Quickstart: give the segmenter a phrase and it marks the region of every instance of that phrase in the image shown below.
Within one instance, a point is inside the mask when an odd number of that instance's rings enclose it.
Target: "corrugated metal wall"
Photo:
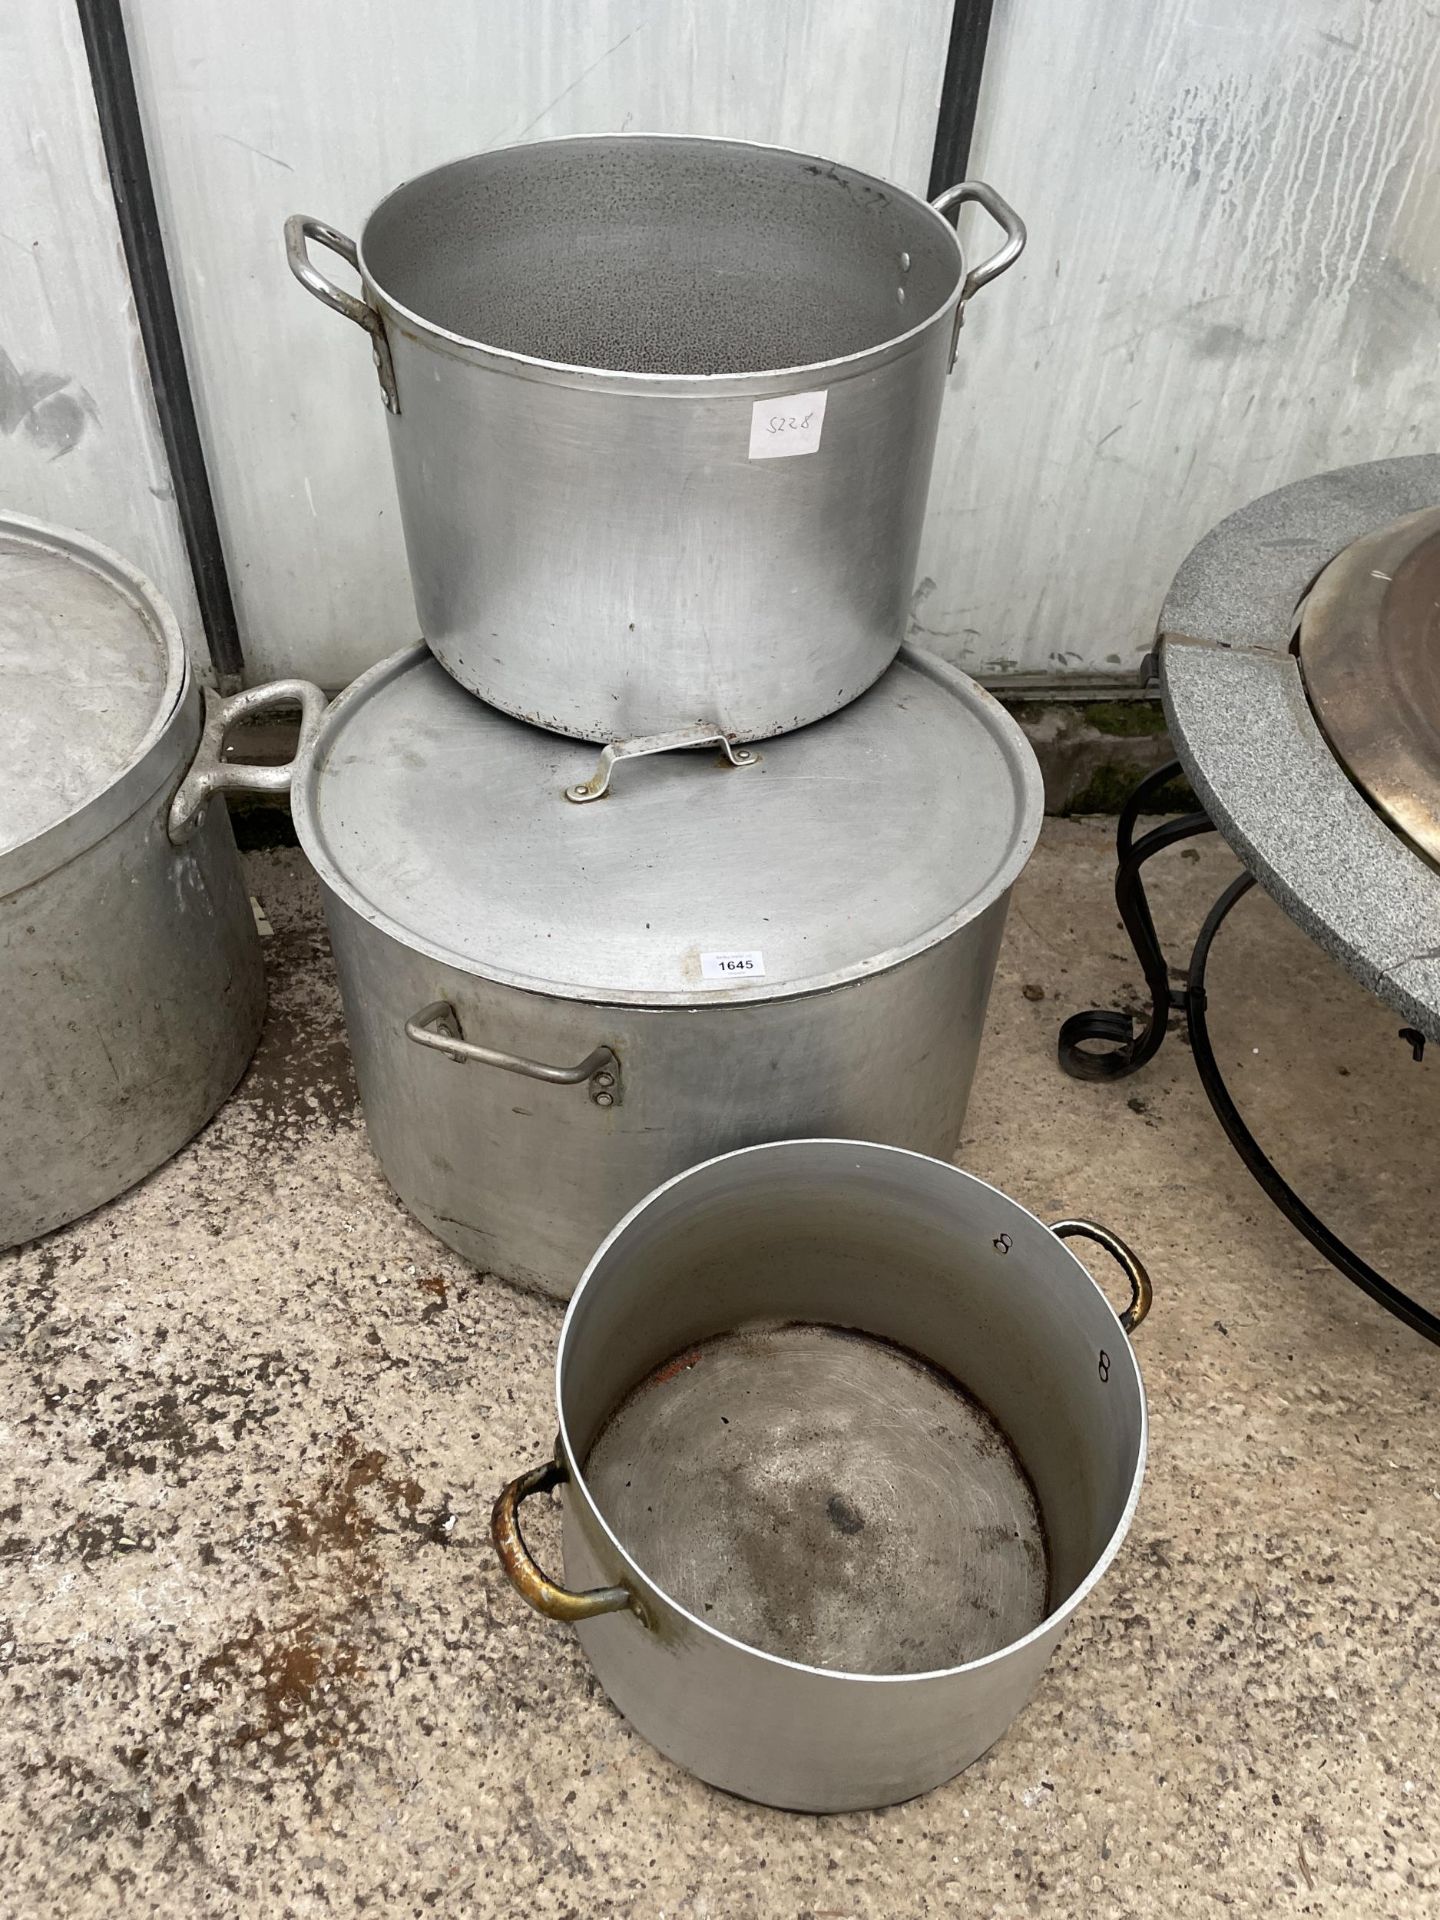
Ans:
[[[996,0],[971,168],[997,183],[1030,223],[1030,249],[1018,268],[975,300],[963,347],[966,406],[951,406],[940,448],[913,619],[929,644],[984,675],[1130,670],[1149,643],[1165,588],[1191,544],[1230,509],[1291,479],[1341,464],[1434,449],[1440,439],[1440,22],[1427,0],[1207,0]]]
[[[1208,0],[997,0],[971,170],[992,180],[1030,222],[1031,246],[1021,266],[975,300],[946,409],[914,617],[916,635],[986,678],[1132,672],[1173,569],[1209,524],[1254,494],[1321,467],[1435,446],[1440,245],[1440,29],[1428,0]],[[445,156],[518,139],[627,127],[724,132],[824,151],[924,189],[952,8],[947,0],[533,0],[432,0],[409,10],[354,0],[258,0],[228,9],[175,0],[126,0],[136,73],[251,679],[298,669],[335,685],[415,633],[379,403],[364,340],[296,288],[282,260],[281,219],[300,209],[352,228],[386,187]],[[0,487],[12,505],[99,533],[153,571],[195,636],[196,618],[128,292],[70,0],[14,0],[0,18],[0,149],[7,187],[0,282]]]
[[[63,0],[10,0],[0,11],[0,449],[0,506],[81,530],[115,547],[153,579],[175,607],[197,665],[209,666],[131,296],[83,44],[74,7]]]

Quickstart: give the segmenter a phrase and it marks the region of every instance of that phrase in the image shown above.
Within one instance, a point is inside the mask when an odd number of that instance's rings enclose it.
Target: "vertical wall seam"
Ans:
[[[955,0],[939,109],[929,186],[930,198],[965,179],[975,123],[994,0]]]
[[[199,429],[150,171],[120,0],[76,0],[115,207],[161,432],[175,489],[176,505],[211,659],[222,686],[238,686],[243,679],[244,663],[232,593]]]

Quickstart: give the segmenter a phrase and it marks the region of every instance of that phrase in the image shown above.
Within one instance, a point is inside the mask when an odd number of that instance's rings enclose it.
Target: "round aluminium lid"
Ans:
[[[1440,509],[1429,507],[1352,543],[1324,569],[1303,604],[1296,646],[1307,697],[1329,745],[1356,784],[1385,819],[1431,862],[1440,866]]]
[[[170,722],[186,684],[184,646],[173,615],[150,582],[116,555],[81,535],[15,515],[0,513],[0,858],[37,839],[110,790],[147,753]]]
[[[765,743],[750,766],[732,767],[714,747],[618,762],[605,799],[577,805],[565,793],[594,774],[599,749],[508,718],[459,687],[421,646],[393,657],[361,676],[329,711],[292,799],[301,842],[323,879],[360,915],[407,945],[467,972],[556,996],[611,1004],[680,1005],[773,999],[842,983],[892,966],[974,919],[1012,884],[1036,841],[1044,803],[1039,768],[1021,731],[993,698],[953,668],[908,647],[871,691],[833,717]]]

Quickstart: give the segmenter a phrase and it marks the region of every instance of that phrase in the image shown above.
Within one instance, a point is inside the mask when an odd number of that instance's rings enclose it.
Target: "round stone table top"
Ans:
[[[1440,456],[1416,456],[1339,469],[1289,485],[1252,502],[1224,520],[1197,545],[1178,572],[1161,612],[1158,651],[1162,692],[1172,740],[1196,794],[1237,855],[1293,920],[1366,986],[1429,1038],[1440,1041],[1440,874],[1389,827],[1350,780],[1315,722],[1291,646],[1296,607],[1326,563],[1353,541],[1406,514],[1440,504]]]

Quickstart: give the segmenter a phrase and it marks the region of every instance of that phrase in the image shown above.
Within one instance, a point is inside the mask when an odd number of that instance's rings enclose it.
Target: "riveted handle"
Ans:
[[[166,823],[171,843],[181,845],[199,829],[211,796],[224,792],[288,793],[296,770],[309,751],[328,703],[323,691],[312,682],[290,678],[243,691],[226,699],[207,689],[205,695],[205,718],[195,758],[174,796]],[[299,705],[302,717],[298,742],[292,760],[280,766],[260,766],[221,758],[227,733],[238,721],[274,709],[292,708]]]
[[[1026,244],[1026,228],[1020,217],[995,190],[983,181],[969,181],[950,187],[930,203],[935,212],[943,213],[967,203],[979,204],[1001,228],[1005,236],[1003,245],[968,272],[963,283],[957,304],[951,348],[950,367],[954,367],[959,336],[968,302],[979,290],[1008,269],[1020,256]]]
[[[1143,1322],[1150,1310],[1153,1298],[1153,1287],[1146,1268],[1135,1253],[1118,1235],[1096,1223],[1081,1219],[1052,1222],[1049,1230],[1062,1240],[1074,1237],[1087,1239],[1102,1247],[1119,1264],[1129,1280],[1131,1288],[1131,1303],[1119,1317],[1122,1329],[1129,1335]]]
[[[550,1580],[535,1561],[524,1542],[519,1523],[519,1509],[525,1498],[547,1492],[569,1480],[568,1468],[554,1459],[519,1476],[505,1487],[493,1505],[491,1526],[492,1542],[508,1579],[529,1606],[551,1620],[571,1624],[605,1614],[625,1610],[642,1611],[629,1589],[619,1586],[574,1592]]]
[[[307,242],[312,240],[331,249],[359,272],[358,250],[354,241],[342,232],[317,219],[297,214],[285,220],[286,255],[293,275],[315,298],[361,327],[370,335],[374,360],[386,408],[397,416],[400,410],[392,357],[381,313],[363,299],[345,291],[322,274],[309,257]]]
[[[708,745],[718,745],[730,766],[744,768],[758,763],[760,755],[749,748],[735,746],[729,736],[716,724],[702,722],[690,727],[650,736],[643,736],[607,744],[603,749],[594,773],[588,781],[565,788],[565,799],[578,804],[599,800],[608,794],[615,767],[620,761]]]
[[[610,1046],[599,1045],[574,1067],[559,1067],[465,1040],[454,1007],[449,1001],[437,1001],[421,1009],[405,1023],[406,1036],[414,1043],[442,1053],[460,1065],[469,1062],[490,1066],[550,1084],[567,1086],[587,1083],[591,1101],[604,1109],[620,1105],[622,1096],[621,1061]]]

